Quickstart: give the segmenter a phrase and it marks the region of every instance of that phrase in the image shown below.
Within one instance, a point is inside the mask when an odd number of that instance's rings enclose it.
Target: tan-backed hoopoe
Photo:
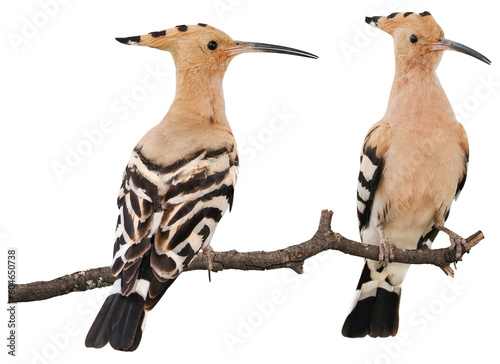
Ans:
[[[467,135],[461,124],[457,122],[451,106],[435,72],[445,50],[453,50],[473,56],[489,64],[489,60],[477,52],[463,45],[444,38],[444,33],[429,12],[417,13],[408,12],[366,18],[366,22],[392,35],[395,46],[396,70],[386,114],[369,131],[362,150],[357,191],[357,204],[360,234],[363,243],[380,245],[379,261],[366,260],[358,285],[353,307],[343,326],[342,335],[349,337],[384,337],[396,335],[398,328],[401,285],[410,265],[390,262],[392,255],[391,243],[399,248],[412,249],[430,246],[440,230],[449,235],[452,249],[456,249],[457,259],[461,256],[463,250],[468,251],[467,243],[462,237],[444,227],[453,200],[457,198],[465,182],[469,155]]]
[[[274,52],[316,58],[313,54],[291,48],[267,44],[236,41],[216,28],[201,23],[197,25],[185,25],[144,35],[116,39],[123,44],[147,46],[171,52],[176,66],[176,96],[166,116],[139,141],[125,170],[118,200],[119,214],[116,229],[112,270],[117,279],[88,333],[85,343],[88,347],[103,347],[109,342],[114,349],[126,351],[134,351],[140,342],[147,312],[154,307],[169,287],[200,250],[208,248],[216,226],[227,209],[231,208],[238,167],[238,158],[235,140],[226,117],[222,84],[225,71],[234,56],[246,52]]]

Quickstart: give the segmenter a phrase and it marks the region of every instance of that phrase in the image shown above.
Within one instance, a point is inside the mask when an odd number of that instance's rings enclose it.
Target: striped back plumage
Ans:
[[[116,230],[112,272],[117,278],[113,288],[89,332],[86,342],[86,346],[101,347],[110,342],[115,349],[127,351],[135,350],[140,342],[146,312],[155,306],[168,288],[200,250],[208,246],[217,224],[227,209],[232,206],[234,186],[237,177],[238,159],[235,152],[224,149],[213,151],[203,150],[168,167],[157,167],[141,154],[141,150],[136,148],[125,171],[118,199],[119,215]]]

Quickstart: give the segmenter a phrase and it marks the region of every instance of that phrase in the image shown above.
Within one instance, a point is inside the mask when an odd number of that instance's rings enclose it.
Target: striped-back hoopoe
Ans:
[[[357,288],[354,304],[342,328],[342,335],[349,337],[381,337],[394,336],[398,330],[401,287],[409,265],[389,262],[393,256],[390,243],[399,248],[414,249],[430,246],[440,230],[449,235],[452,249],[456,249],[458,259],[463,250],[468,251],[467,243],[462,237],[444,227],[453,200],[457,198],[465,183],[468,160],[468,141],[464,128],[456,119],[450,104],[435,72],[445,50],[455,50],[475,57],[489,64],[489,60],[477,52],[463,45],[444,38],[444,33],[429,12],[417,13],[408,12],[366,18],[366,22],[392,35],[395,46],[396,70],[386,114],[381,121],[372,126],[365,139],[361,157],[357,193],[357,204],[360,234],[363,243],[379,245],[379,261],[366,260]]]
[[[233,201],[233,193],[238,171],[238,156],[235,140],[226,117],[222,85],[224,74],[234,56],[246,52],[274,52],[316,58],[313,54],[291,48],[267,44],[235,41],[218,29],[201,23],[197,25],[185,25],[144,35],[116,39],[123,44],[147,46],[172,53],[176,68],[176,96],[166,116],[141,139],[133,151],[124,173],[118,200],[119,214],[116,229],[112,270],[117,279],[88,333],[85,343],[87,347],[103,347],[109,342],[115,350],[134,351],[140,342],[147,312],[154,307],[169,287],[199,251],[208,249],[216,225]]]

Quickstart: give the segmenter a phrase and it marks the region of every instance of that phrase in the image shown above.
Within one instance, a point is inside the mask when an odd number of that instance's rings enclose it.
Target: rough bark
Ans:
[[[212,271],[217,272],[230,269],[245,270],[266,270],[284,268],[291,268],[300,275],[303,271],[303,265],[305,260],[323,251],[330,250],[337,250],[347,254],[374,260],[378,260],[379,253],[378,246],[369,245],[350,240],[331,230],[332,211],[322,210],[318,230],[311,239],[305,242],[275,251],[238,252],[234,250],[223,252],[211,252]],[[82,291],[112,285],[115,279],[108,266],[76,272],[50,281],[40,281],[24,284],[18,284],[14,286],[13,294],[9,295],[9,303],[24,302],[43,300],[73,292]],[[447,248],[432,250],[406,250],[393,247],[394,255],[393,262],[412,264],[430,264],[438,266],[451,276],[453,271],[449,265],[456,262],[456,252]],[[185,271],[207,269],[207,262],[204,254],[198,254]],[[466,239],[471,248],[480,242],[484,237],[480,230]]]

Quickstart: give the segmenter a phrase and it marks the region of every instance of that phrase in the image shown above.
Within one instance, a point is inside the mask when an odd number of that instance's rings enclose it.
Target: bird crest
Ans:
[[[454,50],[472,56],[488,64],[491,63],[488,58],[476,51],[462,44],[449,40],[444,37],[444,32],[434,18],[427,10],[421,13],[407,12],[396,12],[386,16],[374,16],[365,18],[366,23],[382,30],[391,35],[394,38],[396,59],[412,66],[419,64],[428,69],[433,69],[437,67],[442,56],[442,52],[435,51]]]
[[[433,36],[437,38],[444,37],[444,33],[442,29],[435,20],[429,11],[425,11],[420,13],[408,12],[396,12],[386,16],[380,16],[366,17],[365,20],[368,24],[381,29],[390,34],[392,34],[396,29],[409,28],[413,30],[429,36]]]

